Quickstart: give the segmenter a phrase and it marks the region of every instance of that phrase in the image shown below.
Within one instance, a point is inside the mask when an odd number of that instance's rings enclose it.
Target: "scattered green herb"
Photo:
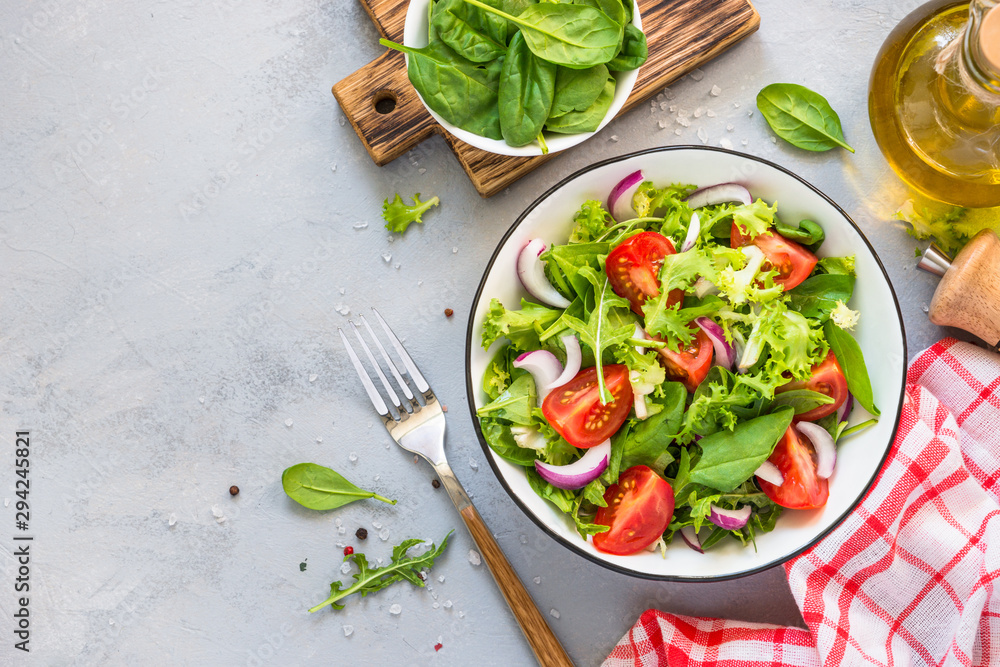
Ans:
[[[359,593],[364,597],[381,590],[399,581],[406,580],[416,586],[424,587],[425,583],[421,575],[421,570],[430,568],[436,558],[442,554],[448,543],[448,539],[454,531],[450,531],[441,542],[440,546],[431,545],[429,550],[417,556],[408,556],[407,552],[415,546],[424,542],[418,539],[409,539],[394,547],[391,563],[383,567],[371,567],[363,553],[355,553],[345,556],[344,561],[352,560],[359,571],[352,576],[356,582],[342,590],[343,581],[334,581],[331,585],[331,595],[323,602],[309,609],[310,614],[328,605],[336,609],[342,609],[344,605],[336,602],[352,594]]]
[[[398,193],[390,204],[388,198],[384,201],[382,214],[387,223],[385,227],[392,232],[401,233],[405,232],[409,225],[414,222],[422,223],[421,215],[432,207],[439,205],[440,201],[437,195],[423,202],[419,200],[420,192],[414,195],[414,201],[412,205],[406,204]]]
[[[310,509],[319,510],[334,509],[358,500],[371,498],[395,505],[396,501],[384,497],[373,492],[361,489],[333,470],[313,463],[300,463],[285,470],[282,475],[282,485],[287,495],[300,504]]]
[[[839,146],[851,152],[856,152],[846,142],[838,115],[823,96],[801,85],[785,83],[775,83],[764,87],[757,96],[757,106],[772,129],[778,136],[796,147],[811,151],[822,152]]]

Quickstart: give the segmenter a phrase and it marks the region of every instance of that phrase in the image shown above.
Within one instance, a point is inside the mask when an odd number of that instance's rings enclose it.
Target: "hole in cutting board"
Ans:
[[[387,90],[380,90],[375,93],[373,97],[373,104],[376,112],[383,115],[390,113],[395,109],[397,102],[397,96],[393,91]]]

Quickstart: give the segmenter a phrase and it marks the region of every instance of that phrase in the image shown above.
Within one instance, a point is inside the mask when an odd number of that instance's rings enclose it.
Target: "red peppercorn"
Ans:
[[[441,643],[437,643],[434,647],[435,651],[440,651],[443,646]]]
[[[446,308],[444,312],[445,316],[449,318],[453,316],[454,312],[452,308]]]
[[[344,549],[344,556],[348,556],[354,553],[354,548],[351,546],[346,546]]]

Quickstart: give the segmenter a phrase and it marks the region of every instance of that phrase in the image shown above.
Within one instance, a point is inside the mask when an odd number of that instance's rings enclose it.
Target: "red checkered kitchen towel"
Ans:
[[[882,472],[861,505],[837,528],[814,547],[785,564],[786,576],[808,630],[764,624],[682,616],[647,610],[611,653],[602,667],[664,666],[677,667],[727,667],[849,665],[903,666],[928,665],[1000,665],[1000,596],[993,593],[1000,569],[1000,355],[947,338],[920,355],[910,367],[898,435]]]

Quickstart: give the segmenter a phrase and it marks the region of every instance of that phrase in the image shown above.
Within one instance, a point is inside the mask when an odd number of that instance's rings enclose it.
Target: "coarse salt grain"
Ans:
[[[721,94],[722,90],[718,85],[713,85],[710,91],[710,95],[717,97]]]
[[[560,613],[557,609],[553,608],[551,608],[549,613],[553,618],[558,619],[559,619],[561,615]]]
[[[390,614],[397,615],[401,613],[402,609],[401,605],[397,603],[390,606],[389,610]]]
[[[344,636],[347,637],[352,635],[354,631],[354,629],[352,625],[344,625],[343,628]]]
[[[474,550],[470,550],[468,558],[470,563],[474,566],[478,566],[482,563],[480,554]]]

